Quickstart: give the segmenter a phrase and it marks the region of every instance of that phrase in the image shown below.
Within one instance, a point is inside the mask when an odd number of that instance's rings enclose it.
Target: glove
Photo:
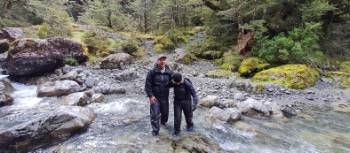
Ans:
[[[192,105],[192,112],[195,111],[197,106],[196,105]]]

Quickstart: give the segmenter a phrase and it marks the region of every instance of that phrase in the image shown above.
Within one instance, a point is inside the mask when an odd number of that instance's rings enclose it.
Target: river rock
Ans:
[[[216,120],[219,120],[225,122],[232,122],[240,120],[241,114],[239,110],[234,108],[231,108],[221,109],[217,107],[212,107],[208,112],[207,114],[206,114],[208,118]]]
[[[71,71],[59,77],[59,79],[64,80],[76,80],[78,76],[78,72],[76,71]]]
[[[13,90],[13,88],[9,79],[5,78],[0,78],[0,93],[8,94],[12,92]]]
[[[350,103],[348,103],[344,101],[338,101],[333,103],[332,102],[331,107],[336,111],[346,113],[350,113]]]
[[[219,106],[219,97],[215,95],[209,95],[205,97],[206,98],[201,99],[199,104],[204,107],[206,107],[210,108],[214,106]]]
[[[134,69],[128,69],[130,70],[126,70],[120,73],[115,76],[115,79],[121,81],[128,81],[133,80],[139,77],[138,76],[138,75],[136,70]]]
[[[21,151],[25,152],[30,149],[40,145],[44,145],[53,142],[65,140],[74,134],[87,128],[94,120],[96,116],[94,112],[90,109],[76,106],[69,106],[65,107],[61,107],[47,115],[44,115],[43,117],[28,121],[19,125],[15,125],[11,128],[5,129],[0,130],[0,149],[6,152],[7,149]]]
[[[282,112],[284,116],[289,118],[297,115],[297,110],[292,106],[286,105],[288,106],[283,106],[281,109]]]
[[[6,27],[8,28],[3,28],[0,33],[0,39],[8,39],[9,41],[13,41],[17,39],[24,38],[24,33],[22,29],[21,28],[11,27]]]
[[[60,96],[67,95],[71,93],[78,92],[82,90],[83,90],[77,82],[69,80],[61,80],[63,81],[47,82],[39,85],[37,91],[39,97],[43,97],[45,96],[49,97],[56,96]]]
[[[12,105],[13,101],[13,98],[10,96],[6,94],[0,93],[0,107],[11,105]]]
[[[91,98],[91,103],[96,103],[103,102],[105,98],[103,94],[97,93],[95,94],[93,94]]]
[[[89,102],[91,97],[85,92],[76,92],[78,93],[73,93],[68,95],[64,97],[63,102],[64,105],[73,106],[84,106],[88,104]]]
[[[10,45],[8,41],[9,40],[3,39],[1,40],[0,38],[0,54],[4,53],[4,52],[8,51],[9,47],[10,49]]]
[[[283,117],[283,115],[280,108],[277,104],[271,102],[253,99],[254,98],[248,98],[247,100],[237,103],[237,107],[239,108],[243,115],[249,116],[252,117],[256,116],[273,117],[271,116],[279,117]]]
[[[126,93],[126,89],[122,87],[109,85],[101,85],[94,87],[94,91],[97,93],[108,94],[124,94]]]
[[[100,67],[104,69],[125,69],[126,67],[134,62],[134,60],[132,56],[126,53],[115,53],[117,54],[112,54],[104,58],[101,63]]]
[[[51,38],[47,39],[19,39],[12,43],[12,49],[10,49],[8,56],[6,60],[6,67],[9,74],[15,76],[40,75],[47,72],[52,72],[56,69],[64,65],[65,60],[69,59],[73,59],[80,63],[86,61],[87,57],[83,53],[83,49],[82,44],[68,39],[62,38]]]

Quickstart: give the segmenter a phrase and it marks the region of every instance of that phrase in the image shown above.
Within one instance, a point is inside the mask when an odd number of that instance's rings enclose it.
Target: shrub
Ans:
[[[89,54],[91,54],[99,56],[104,56],[108,54],[111,46],[111,43],[104,33],[99,31],[89,31],[91,32],[86,32],[83,37],[83,42],[87,45],[89,52]]]
[[[43,23],[39,28],[38,33],[38,37],[42,39],[45,38],[49,37],[48,36],[49,25],[47,23]]]
[[[321,23],[306,23],[305,26],[299,28],[295,28],[291,31],[286,34],[281,33],[271,38],[267,36],[262,36],[261,38],[257,38],[258,44],[258,48],[256,48],[256,52],[257,56],[262,58],[266,60],[267,62],[276,64],[291,63],[317,63],[322,62],[323,54],[320,50],[319,42],[321,31]]]

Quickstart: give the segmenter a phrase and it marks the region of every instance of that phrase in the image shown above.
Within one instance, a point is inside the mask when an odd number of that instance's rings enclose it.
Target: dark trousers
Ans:
[[[178,132],[180,131],[181,124],[182,112],[183,111],[184,113],[187,125],[187,128],[193,127],[193,123],[192,119],[193,115],[192,108],[191,100],[183,100],[179,101],[175,100],[174,103],[174,130]]]
[[[158,132],[160,128],[160,122],[163,124],[167,122],[168,121],[169,107],[169,100],[167,99],[158,99],[157,97],[157,101],[155,104],[151,104],[150,106],[150,110],[151,120],[150,118],[152,129],[153,131]]]

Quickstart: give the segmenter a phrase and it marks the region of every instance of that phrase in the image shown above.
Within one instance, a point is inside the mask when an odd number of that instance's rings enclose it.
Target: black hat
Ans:
[[[179,73],[175,73],[173,76],[174,83],[175,82],[181,82],[182,80],[182,75]]]

